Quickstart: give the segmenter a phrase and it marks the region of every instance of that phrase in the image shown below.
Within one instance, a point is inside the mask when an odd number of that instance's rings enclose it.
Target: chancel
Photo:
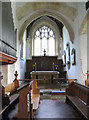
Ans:
[[[60,0],[55,0],[53,3],[53,0],[47,1],[35,1],[31,2],[28,0],[23,0],[23,2],[16,0],[13,3],[13,0],[8,0],[8,2],[0,2],[0,99],[0,115],[0,119],[4,120],[11,119],[24,119],[28,120],[45,118],[60,119],[60,118],[67,119],[82,119],[89,120],[89,53],[89,47],[86,46],[89,44],[89,39],[87,39],[89,36],[89,1],[84,0],[77,2],[76,1],[72,2],[72,0],[64,2],[60,2]]]

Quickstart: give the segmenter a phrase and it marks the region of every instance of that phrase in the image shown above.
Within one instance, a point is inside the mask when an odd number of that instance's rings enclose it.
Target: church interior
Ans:
[[[26,119],[29,120],[33,119],[36,120],[45,118],[50,119],[48,118],[55,119],[66,119],[70,120],[77,119],[81,120],[86,119],[84,120],[89,120],[89,59],[89,53],[88,55],[89,47],[88,48],[89,40],[89,1],[86,0],[78,1],[79,2],[67,0],[66,2],[60,2],[60,0],[41,1],[35,0],[30,2],[29,0],[23,1],[17,1],[9,0],[0,2],[0,119],[3,120],[9,119],[10,120],[14,119],[18,120],[22,120]]]

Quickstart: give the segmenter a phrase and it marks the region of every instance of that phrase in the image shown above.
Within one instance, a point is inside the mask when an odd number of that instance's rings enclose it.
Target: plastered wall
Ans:
[[[64,25],[63,32],[63,39],[64,49],[66,52],[66,44],[69,43],[70,47],[70,68],[69,70],[67,64],[66,65],[65,70],[67,71],[67,75],[68,79],[77,79],[79,83],[80,81],[81,83],[81,74],[80,61],[80,56],[79,58],[80,54],[80,49],[79,44],[76,38],[73,44],[71,43],[69,34],[65,26]],[[71,56],[72,48],[75,48],[76,52],[76,65],[72,65],[71,60],[72,62]],[[67,63],[67,61],[65,62]]]

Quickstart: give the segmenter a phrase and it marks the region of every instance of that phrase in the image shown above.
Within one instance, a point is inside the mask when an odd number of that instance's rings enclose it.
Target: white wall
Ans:
[[[26,67],[26,32],[25,30],[23,37],[23,57],[24,58],[20,59],[20,79],[23,79],[25,77]]]
[[[14,78],[15,78],[14,73],[15,75],[15,64],[11,64],[13,65],[9,65],[7,66],[8,70],[8,74],[7,72],[8,78],[8,83],[7,81],[8,84],[13,82]]]
[[[78,28],[78,32],[80,43],[80,51],[81,55],[80,53],[81,65],[81,83],[84,84],[85,84],[85,81],[87,77],[86,72],[87,74],[87,47],[88,49],[87,44],[87,33],[81,34],[80,36],[80,32],[83,32],[81,31],[86,29],[87,32],[87,25],[86,28],[82,27],[84,23],[86,17],[87,11],[86,10],[85,3],[80,2],[80,3],[77,4],[78,14],[77,18],[78,22],[77,21],[78,25],[77,23]]]
[[[86,13],[85,4],[86,3],[80,2],[76,4],[77,6],[77,11],[76,18],[73,23],[73,28],[75,36],[74,43],[73,45],[70,41],[70,38],[68,34],[68,32],[64,26],[63,30],[64,44],[64,48],[65,50],[65,46],[68,41],[70,44],[70,50],[71,52],[72,48],[75,48],[76,50],[76,65],[73,66],[72,64],[69,71],[67,67],[66,68],[68,75],[68,77],[69,79],[74,78],[78,79],[78,82],[82,82],[80,83],[85,84],[85,82],[87,75],[86,77],[87,67],[87,60],[88,62],[87,57],[87,52],[88,54],[87,49],[87,43],[88,45],[87,40],[87,34],[80,35],[80,29],[85,18],[87,11]]]
[[[68,32],[65,26],[63,28],[63,40],[64,44],[63,42],[64,46],[64,50],[66,50],[66,45],[69,41],[70,46],[70,57],[71,56],[72,47],[73,48],[75,48],[76,52],[76,65],[72,65],[71,62],[71,60],[72,62],[71,57],[70,58],[70,68],[69,70],[67,64],[65,70],[67,70],[67,73],[68,79],[77,79],[79,83],[80,81],[81,83],[81,74],[80,61],[80,52],[79,48],[80,50],[78,39],[75,38],[74,44],[73,45],[70,41],[70,37]]]
[[[26,31],[25,31],[23,36],[23,40],[24,44],[23,49],[24,53],[23,51],[23,57],[21,60],[20,55],[21,45],[18,39],[17,40],[17,53],[16,57],[17,55],[17,59],[16,63],[8,65],[3,65],[2,68],[3,78],[3,82],[2,80],[3,85],[9,84],[9,83],[13,82],[14,78],[15,78],[14,73],[15,75],[15,71],[18,71],[18,79],[24,79],[26,70]]]
[[[16,57],[17,55],[17,60],[15,64],[15,71],[19,72],[18,73],[18,79],[20,79],[20,43],[18,39],[18,36],[17,38],[17,53]],[[17,32],[17,37],[18,35],[18,30]]]
[[[0,39],[3,39],[1,38],[2,34],[2,3],[0,1],[0,29],[1,27],[0,32]]]
[[[87,79],[87,74],[86,76],[87,70],[87,36],[88,35],[84,34],[80,36],[80,43],[81,57],[81,71],[82,83],[85,84],[85,80]]]
[[[5,85],[8,83],[8,66],[6,65],[2,65],[2,73],[3,77],[2,84]]]
[[[85,3],[84,2],[81,2],[77,3],[77,12],[78,18],[77,16],[78,20],[78,24],[79,28],[80,28],[85,17],[87,12],[86,10]]]
[[[20,43],[18,39],[17,41],[17,56],[18,58],[16,63],[15,64],[15,70],[19,71],[18,72],[18,79],[24,79],[25,75],[26,67],[26,32],[25,30],[23,37],[23,58],[20,58],[21,48],[21,43]]]
[[[17,42],[17,58],[18,58],[15,64],[15,69],[18,73],[18,79],[24,79],[25,75],[26,67],[26,32],[25,30],[23,37],[23,44],[24,42],[23,49],[24,52],[23,53],[23,58],[20,57],[21,51],[21,44],[18,39]]]
[[[87,41],[87,52],[88,50],[87,54],[88,58],[87,56],[87,69],[89,72],[89,45],[88,47],[89,43],[89,25],[87,29],[88,30],[87,34],[88,32]]]
[[[31,50],[30,46],[31,48],[30,43],[31,42],[30,38],[27,38],[26,50],[27,52],[26,53],[26,57],[27,59],[31,59],[31,51],[29,50]]]

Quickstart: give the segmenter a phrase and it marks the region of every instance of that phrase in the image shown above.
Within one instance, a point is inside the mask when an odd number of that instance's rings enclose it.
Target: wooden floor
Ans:
[[[61,118],[70,120],[75,119],[75,120],[80,119],[80,117],[79,113],[76,113],[78,112],[74,110],[70,105],[66,103],[61,101],[61,102],[57,100],[45,99],[46,100],[41,100],[40,105],[37,111],[35,112],[34,113],[34,117],[35,119],[42,118],[53,118],[53,119],[57,118]]]

